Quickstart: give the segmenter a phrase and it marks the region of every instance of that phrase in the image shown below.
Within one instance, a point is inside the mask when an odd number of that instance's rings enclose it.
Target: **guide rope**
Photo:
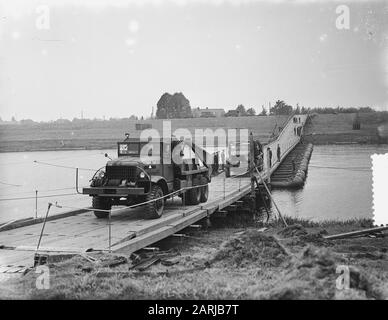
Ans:
[[[84,208],[78,207],[74,207],[70,206],[60,205],[57,202],[53,205],[57,207],[58,208],[65,208],[79,210],[99,211],[104,212],[114,212],[121,211],[142,206],[146,204],[161,200],[162,199],[169,197],[171,197],[177,194],[182,193],[190,189],[199,188],[207,185],[209,184],[201,184],[203,185],[198,185],[189,187],[185,187],[168,194],[160,197],[143,202],[129,206],[125,206],[124,208],[110,209],[111,210],[102,209],[98,209],[87,207],[82,207]]]
[[[373,169],[366,167],[347,167],[329,166],[325,166],[311,165],[311,164],[308,166],[316,168],[329,169],[337,169],[344,170],[361,171],[370,171]]]
[[[76,195],[78,193],[67,193],[65,194],[57,194],[53,195],[35,196],[22,197],[6,198],[0,198],[0,201],[27,200],[32,199],[48,198],[51,198],[57,196],[63,197],[62,196]],[[74,187],[68,187],[64,188],[49,189],[41,190],[37,190],[40,192],[49,192],[56,191],[71,190],[76,188]],[[14,193],[3,195],[4,196],[8,196],[24,194],[31,194],[36,192],[35,190],[33,191],[28,191],[24,192]],[[248,172],[243,172],[243,173],[229,177],[233,179],[234,179],[246,174]],[[174,192],[175,193],[171,193],[167,196],[171,196],[177,193],[185,191],[185,188],[180,189]],[[59,166],[62,167],[74,169],[77,169],[77,167]],[[46,163],[42,163],[42,164],[54,166],[58,166],[59,165],[50,164]],[[194,188],[203,186],[204,185],[199,185],[197,186],[189,187],[185,187],[188,188]],[[88,169],[84,168],[83,170],[91,170],[96,171],[93,169]],[[21,185],[16,185],[19,186],[23,186]]]
[[[5,197],[17,195],[22,195],[35,194],[37,190],[39,193],[46,192],[51,192],[56,191],[71,190],[76,188],[74,187],[65,187],[63,188],[49,189],[39,190],[41,189],[36,189],[32,191],[28,191],[20,192],[10,193],[2,194],[3,197]]]
[[[21,200],[37,199],[46,198],[60,197],[64,196],[77,195],[77,193],[67,193],[63,194],[59,194],[49,195],[35,197],[35,196],[28,197],[24,197],[6,198],[0,199],[0,201],[4,201]]]
[[[100,212],[111,212],[111,213],[125,210],[138,207],[150,203],[155,202],[159,200],[174,196],[175,195],[186,192],[187,190],[204,187],[204,186],[208,186],[208,184],[203,184],[199,185],[187,187],[184,187],[171,193],[165,195],[160,197],[143,202],[122,208],[112,209],[108,210],[104,209],[98,209],[87,207],[77,207],[62,205],[58,204],[57,202],[52,205],[56,206],[58,208],[65,208],[77,210],[102,211]],[[230,178],[235,178],[246,174],[248,172],[243,172],[243,173],[236,175]],[[225,197],[221,196],[214,199],[215,200],[222,199]]]
[[[72,166],[59,165],[45,162],[35,160],[32,162],[39,164],[50,166],[62,168],[71,169],[76,169],[88,171],[97,171],[97,169],[87,168],[74,167]]]
[[[83,157],[83,158],[91,156],[104,155],[103,151],[98,153],[94,153],[90,155],[75,155],[62,157],[48,158],[46,159],[50,161],[54,160],[58,160],[71,159]],[[25,161],[7,162],[3,163],[3,162],[0,164],[5,166],[14,165],[25,164],[33,162],[33,160],[23,160]]]
[[[0,181],[0,184],[4,185],[9,186],[21,187],[22,185],[8,183]]]

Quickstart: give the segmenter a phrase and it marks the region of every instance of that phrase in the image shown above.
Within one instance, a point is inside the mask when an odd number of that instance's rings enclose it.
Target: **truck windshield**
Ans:
[[[122,155],[138,155],[140,152],[140,143],[132,142],[128,143],[119,143],[119,147],[118,150],[119,156]]]
[[[124,142],[118,144],[118,155],[120,156],[131,155],[140,155],[141,153],[142,152],[148,154],[148,156],[155,156],[159,157],[160,155],[161,150],[161,146],[159,143],[155,142]],[[142,149],[145,148],[144,150]]]

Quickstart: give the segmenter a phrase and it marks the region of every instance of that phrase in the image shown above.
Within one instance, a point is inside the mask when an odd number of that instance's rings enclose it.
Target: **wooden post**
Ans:
[[[111,250],[111,210],[109,210],[109,253],[113,252]]]
[[[372,233],[380,232],[388,230],[388,226],[381,226],[383,227],[378,227],[370,228],[362,230],[349,232],[345,233],[337,234],[334,235],[324,236],[325,239],[328,239],[332,240],[337,239],[342,239],[350,237],[365,235]]]
[[[35,219],[37,219],[38,211],[38,190],[35,190]]]
[[[225,187],[226,189],[225,182],[226,184],[226,179],[224,176],[223,181],[223,199],[225,199],[226,194],[226,190]]]
[[[251,209],[251,213],[255,214],[256,210],[256,199],[255,184],[254,167],[255,169],[254,158],[254,147],[253,136],[252,132],[250,132],[249,141],[249,170],[251,181],[251,191],[250,195]]]
[[[270,217],[270,213],[266,203],[266,199],[264,197],[261,189],[259,185],[258,187],[258,192],[260,196],[264,206],[265,210],[267,214],[267,221],[265,222],[268,222]]]
[[[42,227],[38,242],[36,250],[36,252],[38,252],[40,245],[43,234],[45,227],[46,223],[52,203],[48,203],[48,206],[46,214]]]
[[[271,173],[272,157],[271,155],[270,157],[270,151],[269,153],[268,149],[272,150],[271,149],[267,147],[266,154],[267,171],[268,182],[270,182]]]
[[[259,171],[256,169],[257,172],[260,178],[260,179],[264,186],[267,192],[267,193],[275,207],[277,211],[279,216],[283,222],[286,227],[288,226],[287,222],[286,221],[282,215],[275,201],[272,196],[270,191],[261,175]]]

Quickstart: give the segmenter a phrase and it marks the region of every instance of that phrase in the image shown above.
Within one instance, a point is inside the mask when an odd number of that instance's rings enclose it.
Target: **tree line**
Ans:
[[[289,115],[295,112],[297,114],[314,113],[327,114],[350,113],[360,113],[377,112],[370,107],[363,107],[357,108],[353,107],[349,108],[339,107],[334,108],[330,107],[307,108],[303,106],[301,107],[297,104],[295,108],[288,104],[282,100],[277,100],[273,106],[267,110],[263,105],[261,111],[258,115],[253,107],[246,108],[243,104],[239,104],[235,109],[231,109],[226,112],[224,116],[227,117],[255,116],[280,115]],[[158,101],[157,106],[156,118],[160,119],[189,118],[193,117],[189,100],[180,92],[172,95],[168,93],[164,93]]]
[[[339,106],[335,108],[331,107],[325,107],[307,108],[303,106],[301,107],[297,104],[295,108],[288,104],[282,100],[277,100],[273,106],[268,110],[262,106],[261,112],[257,115],[255,108],[251,107],[247,108],[242,104],[240,104],[234,109],[228,110],[223,116],[228,117],[256,116],[278,115],[289,115],[293,113],[300,114],[312,113],[325,114],[354,113],[367,113],[376,112],[372,107],[366,107],[354,108],[356,107],[345,108]],[[190,102],[181,92],[172,94],[166,92],[159,99],[156,106],[157,108],[155,118],[159,119],[169,119],[192,118],[193,114],[191,109]],[[81,119],[75,118],[71,121],[67,119],[60,119],[49,122],[57,125],[84,125],[88,123],[106,121],[108,120],[96,119]],[[13,116],[11,121],[2,121],[0,117],[0,124],[11,124],[15,123],[27,125],[38,124],[38,122],[28,119],[17,121]],[[124,118],[110,118],[108,121],[143,120],[148,120],[149,118],[139,117],[132,115],[130,117]],[[152,114],[150,118],[154,118]]]

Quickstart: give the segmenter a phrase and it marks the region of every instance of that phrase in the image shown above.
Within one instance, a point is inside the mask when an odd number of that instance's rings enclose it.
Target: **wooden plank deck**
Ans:
[[[209,186],[209,198],[207,203],[194,206],[183,206],[180,198],[176,197],[167,201],[164,214],[160,219],[143,219],[143,208],[127,209],[113,213],[111,217],[111,250],[116,251],[130,253],[164,238],[194,223],[219,209],[223,209],[245,195],[250,191],[250,177],[237,177],[225,178],[224,173],[213,178]],[[109,250],[109,221],[105,219],[97,219],[91,210],[72,216],[66,216],[60,219],[47,221],[40,246],[40,251],[66,251],[83,252],[89,249],[98,250]],[[43,223],[35,224],[4,231],[0,231],[0,246],[4,246],[4,249],[0,249],[0,266],[15,265],[28,267],[33,265],[33,258]],[[244,172],[245,168],[237,168],[234,173],[239,174]]]

